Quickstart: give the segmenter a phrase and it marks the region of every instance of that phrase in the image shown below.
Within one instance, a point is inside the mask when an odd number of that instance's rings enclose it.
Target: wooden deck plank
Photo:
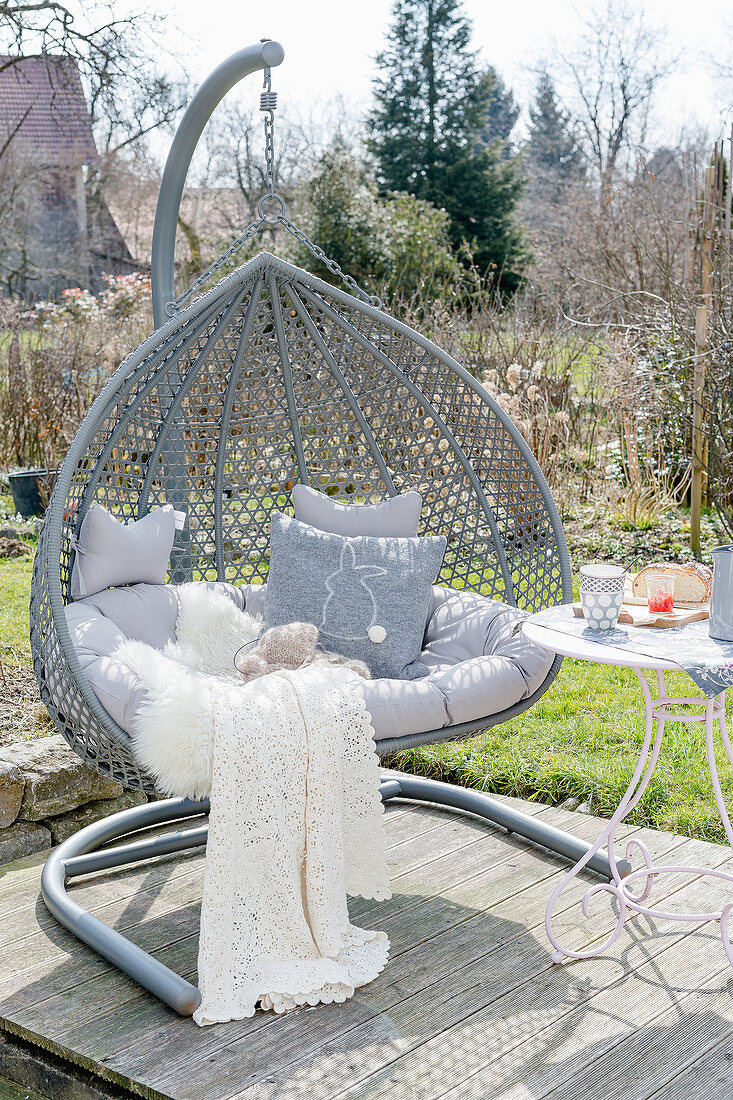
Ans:
[[[23,967],[5,984],[0,980],[0,1014],[8,1001],[12,1001],[16,1022],[24,1028],[35,1030],[43,1020],[53,1019],[52,1039],[69,1018],[77,1023],[90,1017],[97,1019],[113,1005],[116,1016],[127,1000],[143,996],[155,1009],[150,1014],[158,1026],[179,1022],[178,1016],[141,992],[138,986],[76,940],[52,920],[45,933],[39,933],[35,949],[36,957],[46,952],[44,960],[30,971]],[[195,977],[201,890],[203,873],[203,857],[199,857],[199,875],[180,876],[168,882],[161,880],[156,868],[150,872],[155,886],[163,891],[159,896],[141,891],[149,869],[129,868],[112,876],[136,884],[137,891],[128,888],[122,901],[113,906],[100,904],[104,895],[104,875],[94,879],[97,892],[96,914],[119,930],[124,930],[131,940],[186,976]],[[389,844],[403,844],[405,832],[421,839],[426,830],[440,828],[436,815],[419,807],[399,815],[392,813],[385,822]],[[48,937],[58,945],[60,952],[49,951]],[[38,900],[38,911],[48,918],[43,902]],[[94,909],[90,897],[84,899]],[[24,989],[13,992],[21,983]]]
[[[105,895],[105,876],[95,877],[96,903],[88,895],[83,899],[98,916],[120,930],[126,929],[129,938],[176,968],[181,967],[188,975],[195,971],[197,943],[189,944],[186,938],[197,934],[203,858],[198,856],[198,879],[191,873],[166,883],[158,867],[151,871],[153,886],[163,889],[159,898],[142,891],[149,868],[133,868],[118,872],[112,877],[135,885],[122,891],[127,900],[124,904],[101,903]],[[104,989],[117,978],[117,972],[88,949],[80,946],[71,935],[51,921],[50,928],[63,947],[75,948],[84,964],[81,969],[70,965],[65,979],[58,974],[58,956],[47,956],[48,967],[33,975],[34,983],[24,991],[31,1009],[37,1004],[40,1010],[20,1012],[17,1017],[29,1028],[48,1011],[42,1005],[53,993],[57,996],[53,1021],[62,1025],[64,1016],[74,1012],[74,988],[78,988],[87,1008],[81,1010],[82,1017],[88,1012],[94,1015],[95,996],[90,994],[89,982],[99,978]],[[452,854],[456,840],[470,843],[477,831],[486,835],[486,827],[472,820],[461,830],[461,817],[439,814],[418,805],[396,813],[390,808],[385,816],[389,859],[396,851],[399,870],[423,867],[431,852],[446,850]],[[45,937],[38,934],[36,944],[24,944],[24,958],[49,951]],[[139,988],[121,975],[127,987],[124,993],[136,996]],[[406,846],[418,838],[420,842],[415,851],[409,851]],[[193,907],[186,910],[181,902],[187,902]],[[39,903],[40,911],[48,918],[44,907]],[[169,923],[169,928],[160,927],[163,920]],[[174,949],[168,953],[168,943],[173,943]],[[150,916],[158,918],[151,926]],[[7,993],[1,982],[0,993]],[[16,944],[7,951],[16,952]],[[16,997],[16,1011],[21,1007]],[[53,988],[48,987],[52,974]],[[28,978],[26,966],[22,972]]]
[[[516,852],[504,860],[488,866],[484,860],[478,870],[471,863],[463,866],[464,875],[459,881],[449,884],[438,894],[431,896],[417,895],[412,905],[399,907],[396,912],[390,911],[386,902],[369,925],[388,932],[391,946],[390,959],[402,949],[408,950],[432,938],[448,928],[454,928],[489,910],[497,913],[501,905],[510,904],[516,896],[528,889],[534,890],[532,902],[525,898],[522,902],[523,924],[529,921],[532,925],[543,918],[546,900],[557,882],[567,871],[567,862],[556,855],[531,849]],[[595,824],[580,822],[575,834],[588,839],[594,834]],[[596,880],[594,875],[582,878],[586,884]],[[540,884],[546,884],[546,889],[535,890]]]
[[[478,819],[467,819],[476,830],[474,841],[462,847],[457,861],[453,850],[449,849],[420,864],[402,863],[398,866],[389,866],[393,898],[385,903],[366,899],[354,899],[350,907],[351,920],[355,922],[367,922],[376,913],[383,915],[414,904],[412,894],[433,897],[449,887],[482,869],[484,859],[497,862],[511,859],[521,851],[538,851],[530,842],[515,834],[508,836],[506,832]],[[568,825],[566,812],[545,807],[537,816],[560,828]],[[597,819],[589,817],[585,819],[591,825],[587,826],[577,815],[573,825],[577,833],[589,839],[597,834],[598,826]],[[555,858],[548,851],[547,858]]]
[[[22,918],[16,916],[8,934],[30,952],[31,970],[21,961],[9,976],[10,943],[0,950],[0,1012],[8,1025],[83,1064],[95,1066],[100,1078],[126,1083],[140,1095],[177,1100],[226,1100],[257,1096],[259,1100],[330,1100],[335,1097],[412,1099],[481,1097],[608,1100],[581,1089],[584,1073],[594,1087],[615,1087],[633,1053],[639,1073],[632,1100],[706,1100],[726,1069],[733,1026],[730,1009],[719,1009],[728,970],[721,944],[711,952],[709,936],[677,923],[656,932],[645,919],[632,921],[606,958],[554,967],[541,924],[547,897],[566,870],[563,862],[478,820],[421,805],[396,803],[386,809],[396,901],[382,904],[354,902],[353,920],[387,930],[394,948],[385,973],[344,1006],[323,1006],[278,1017],[259,1012],[253,1019],[203,1030],[177,1017],[51,922],[22,936]],[[172,875],[153,864],[84,882],[84,902],[179,972],[195,977],[202,858]],[[627,830],[650,841],[654,851],[707,863],[730,858],[729,850],[645,830]],[[37,888],[45,853],[19,865],[17,880],[0,879],[0,893],[21,900],[21,911],[35,922]],[[596,925],[577,924],[577,899],[595,875],[570,890],[557,923],[573,946],[585,946],[609,918],[606,912]],[[591,839],[603,825],[594,819],[502,799]],[[658,1062],[666,1037],[677,1077],[664,1073],[645,1057],[644,1032],[651,1032]],[[694,983],[709,983],[676,1047],[675,1011],[696,1005]],[[670,1092],[687,1073],[698,1084],[691,1093]],[[712,1071],[699,1052],[719,1050],[718,1068]],[[691,983],[670,1002],[669,989]],[[602,1072],[606,1056],[610,1058],[610,1077]],[[659,897],[675,887],[660,884]]]
[[[492,947],[477,965],[452,974],[446,979],[412,995],[406,990],[401,1001],[380,1018],[376,1026],[368,1024],[358,1032],[327,1040],[330,1054],[327,1073],[321,1065],[318,1074],[311,1074],[307,1058],[301,1058],[295,1047],[290,1053],[296,1056],[287,1064],[288,1051],[283,1043],[277,1043],[277,1059],[283,1066],[281,1074],[269,1064],[265,1094],[274,1078],[272,1096],[281,1088],[283,1095],[320,1097],[360,1095],[354,1088],[359,1080],[367,1077],[370,1069],[380,1077],[384,1075],[384,1062],[389,1060],[385,1046],[392,1052],[392,1060],[406,1067],[406,1080],[400,1079],[400,1066],[393,1066],[388,1078],[394,1083],[395,1075],[407,1096],[415,1086],[414,1076],[419,1073],[424,1050],[439,1047],[441,1051],[434,1061],[440,1066],[451,1059],[449,1045],[441,1042],[441,1033],[459,1028],[476,1013],[489,1021],[498,1015],[494,1003],[510,1004],[513,996],[524,999],[526,985],[538,987],[541,1001],[548,983],[548,976],[556,969],[550,962],[548,946],[542,933],[523,929],[524,915],[514,905],[506,922],[512,932],[498,947]],[[581,947],[591,938],[582,927],[576,930],[576,941]],[[361,992],[362,999],[370,1001],[379,994],[376,985]],[[356,1062],[356,1073],[351,1067],[354,1050],[367,1050]],[[549,1024],[555,1005],[547,1009]],[[404,1057],[409,1050],[416,1051],[412,1057]],[[371,1095],[367,1084],[363,1095]],[[233,1095],[248,1096],[246,1090]]]
[[[657,995],[648,999],[658,1012],[638,1015],[623,1014],[623,994],[620,995],[618,1031],[609,1044],[601,1034],[597,1047],[586,1042],[584,1051],[571,1052],[569,1064],[560,1068],[563,1078],[569,1069],[573,1071],[559,1088],[539,1095],[555,1097],[601,1095],[603,1099],[621,1097],[648,1097],[660,1079],[676,1075],[710,1042],[730,1035],[733,1025],[730,1009],[730,970],[727,963],[711,975],[709,971],[712,959],[720,960],[707,933],[689,934],[685,956],[678,952],[668,967],[659,968],[649,978]],[[702,983],[701,991],[675,997],[676,982]],[[517,1098],[523,1095],[523,1087],[517,1084],[505,1097]],[[598,1011],[608,1012],[608,1004],[599,1001]],[[660,991],[658,984],[662,980],[670,989]],[[568,1043],[556,1053],[563,1058]],[[688,961],[699,964],[693,969],[688,969]],[[591,1052],[594,1060],[586,1061]],[[719,1092],[718,1100],[727,1094]]]
[[[697,934],[695,946],[708,957],[711,967],[717,961],[718,969],[702,983],[699,973],[687,984],[679,973],[669,982],[668,1001],[663,1010],[641,1027],[637,1026],[612,1047],[582,1066],[582,1070],[568,1078],[561,1091],[555,1090],[546,1094],[554,1100],[575,1100],[586,1095],[586,1088],[601,1087],[607,1100],[646,1100],[662,1076],[675,1085],[693,1063],[707,1074],[710,1087],[726,1066],[725,1052],[733,1047],[733,1005],[731,973],[720,942],[718,926],[708,922]],[[717,1097],[729,1096],[732,1092],[721,1091]],[[688,1096],[698,1097],[698,1092],[687,1092]]]
[[[160,857],[147,863],[85,878],[71,888],[71,895],[91,912],[120,931],[127,930],[132,940],[145,912],[153,915],[179,909],[181,905],[180,897],[200,902],[204,855],[183,853],[183,857],[172,856]],[[81,959],[95,961],[98,967],[108,968],[93,952],[80,946],[74,937],[59,926],[46,909],[39,895],[38,883],[45,858],[35,864],[35,889],[29,891],[24,877],[20,891],[31,899],[18,907],[29,929],[27,936],[17,939],[15,922],[10,918],[11,936],[0,948],[0,999],[10,996],[21,975],[41,965],[55,964],[57,957],[48,951],[48,939],[58,944],[60,957],[73,948],[81,952]],[[408,808],[395,822],[392,814],[385,817],[388,847],[405,844],[407,837],[414,839],[440,830],[441,824],[426,808]],[[70,978],[73,985],[84,979],[84,975],[71,971]],[[164,938],[157,942],[162,949],[170,941]],[[413,853],[415,861],[419,863],[422,857]],[[151,945],[146,937],[145,949],[150,950]],[[166,900],[174,902],[166,907]]]
[[[116,901],[120,904],[142,892],[149,893],[165,889],[168,884],[179,878],[203,874],[204,858],[203,854],[182,853],[182,858],[160,857],[144,867],[128,868],[111,873],[104,877],[99,875],[70,886],[70,896],[87,911],[97,912],[103,920],[102,910]],[[1,959],[4,953],[25,951],[23,942],[43,931],[59,926],[37,895],[3,915]]]
[[[554,1019],[536,1019],[534,1028],[525,1026],[532,1018],[530,998],[517,1002],[516,1033],[503,1038],[500,1022],[492,1022],[490,1031],[492,1044],[498,1039],[501,1055],[487,1064],[478,1031],[470,1026],[446,1037],[452,1050],[461,1049],[462,1063],[454,1076],[461,1082],[454,1087],[443,1077],[443,1088],[422,1087],[426,1067],[422,1066],[415,1072],[405,1067],[419,1094],[426,1097],[440,1096],[441,1100],[478,1100],[488,1095],[505,1100],[523,1100],[548,1094],[565,1099],[568,1073],[575,1068],[584,1100],[608,1100],[604,1074],[591,1077],[584,1062],[591,1052],[598,1052],[599,1062],[617,1042],[625,1046],[636,1028],[646,1028],[664,1001],[665,993],[661,991],[647,997],[639,988],[640,983],[673,982],[681,973],[695,981],[707,976],[705,950],[691,951],[688,941],[695,947],[697,943],[694,934],[687,931],[666,949],[656,953],[651,963],[627,949],[625,958],[634,965],[635,972],[624,976],[597,1004],[583,1005],[572,1013],[565,1012],[558,997]],[[436,1050],[429,1063],[436,1086],[441,1084],[440,1070],[435,1071]],[[534,983],[545,1005],[551,998],[550,993]],[[386,1095],[380,1088],[367,1093],[377,1098]],[[661,1075],[665,1069],[657,1063],[654,1072]],[[398,1086],[406,1078],[393,1073]],[[467,1067],[472,1074],[468,1079],[463,1078]],[[486,1036],[486,1022],[482,1021],[481,1031]],[[558,1081],[563,1082],[554,1091],[551,1086]]]
[[[543,974],[535,974],[520,988],[496,1000],[489,1010],[470,1015],[426,1043],[413,1047],[408,1056],[333,1095],[366,1098],[391,1096],[449,1097],[453,1100],[487,1097],[515,1098],[544,1095],[537,1087],[557,1079],[555,1047],[574,1028],[580,1030],[582,1047],[594,1046],[596,1022],[583,1010],[573,1019],[567,1018],[567,1005],[582,999],[589,992],[575,976],[561,976],[555,967]],[[659,951],[654,960],[658,972],[673,976],[680,971],[680,961],[672,951],[665,960]],[[287,1096],[322,1095],[306,1081],[301,1092],[295,1091],[292,1072],[288,1080]],[[602,1079],[598,1091],[589,1088],[584,1078],[583,1100],[607,1100]],[[698,977],[706,957],[702,952],[697,956],[686,956]],[[622,1007],[629,1003],[629,991],[626,987],[619,996]],[[486,1062],[486,1048],[498,1052],[494,1062]],[[629,976],[635,984],[639,974]],[[562,1089],[556,1095],[566,1097]],[[457,1079],[461,1083],[450,1089]]]
[[[90,912],[117,898],[121,899],[143,888],[152,889],[171,879],[191,872],[195,866],[203,867],[204,855],[200,849],[153,858],[144,864],[87,876],[75,881],[70,888],[75,900]],[[8,865],[0,868],[0,906],[3,910],[2,942],[4,947],[19,939],[35,934],[39,928],[57,927],[57,923],[43,907],[37,908],[38,893],[28,892],[27,885],[39,882],[39,870],[45,863],[50,852],[44,851],[12,863],[12,876],[8,871]],[[386,807],[384,821],[389,847],[393,835],[392,845],[406,843],[423,832],[436,830],[442,826],[424,805],[401,803]],[[170,831],[180,823],[176,824],[154,832]]]
[[[509,897],[473,921],[466,937],[449,933],[433,946],[432,958],[448,959],[443,976],[433,981],[430,957],[422,967],[414,955],[402,969],[395,966],[393,983],[389,966],[384,978],[358,993],[359,1002],[371,1005],[377,1016],[354,1025],[344,1012],[315,1017],[305,1038],[293,1017],[273,1021],[269,1034],[261,1033],[262,1043],[235,1041],[231,1048],[222,1049],[217,1060],[216,1074],[226,1060],[233,1064],[246,1057],[249,1078],[275,1077],[277,1088],[285,1089],[290,1067],[308,1063],[318,1047],[325,1044],[330,1052],[328,1073],[317,1072],[318,1080],[309,1081],[307,1087],[314,1095],[328,1095],[348,1074],[348,1063],[353,1049],[363,1046],[375,1053],[359,1060],[360,1072],[366,1075],[370,1056],[375,1058],[379,1068],[388,1049],[396,1058],[403,1050],[394,1048],[394,1036],[418,1032],[418,1042],[439,1031],[465,1012],[474,1011],[550,965],[547,945],[526,932],[523,912],[516,913],[515,894],[509,890]],[[185,1064],[177,1075],[154,1078],[155,1083],[175,1096],[185,1084]],[[476,973],[486,966],[491,967],[491,980],[482,985]],[[509,909],[512,917],[500,920],[496,917],[503,907]],[[590,875],[577,894],[598,879]],[[539,920],[544,911],[544,900],[535,910]],[[343,1057],[336,1057],[334,1052],[343,1048]],[[589,821],[588,827],[595,830],[596,824]],[[274,1065],[272,1050],[278,1051]],[[317,1055],[312,1065],[320,1064]]]
[[[729,1033],[723,1040],[691,1061],[683,1071],[677,1070],[667,1082],[660,1087],[652,1085],[653,1091],[645,1094],[645,1100],[689,1100],[693,1097],[697,1100],[726,1100],[733,1095],[733,1034]]]
[[[195,954],[197,944],[181,941],[180,945],[174,945],[170,952],[170,956],[167,948],[164,953],[156,952],[157,956],[161,958],[162,961],[183,973],[190,978],[194,978]],[[99,1038],[103,1043],[112,1041],[116,1047],[120,1047],[119,1038],[119,1023],[121,1012],[116,1011],[114,1015],[114,1019],[109,1021],[109,1026],[105,1027],[101,1026]],[[500,849],[504,858],[507,858],[505,833],[489,829],[485,824],[479,823],[481,828],[485,835],[493,835],[500,838],[504,836],[504,844],[502,845],[500,840]],[[139,1004],[132,1013],[128,1013],[128,1006],[124,1005],[119,1007],[124,1008],[126,1025],[128,1021],[132,1024],[133,1032],[136,1025],[141,1014]],[[177,1029],[180,1025],[180,1021],[173,1014],[169,1014],[166,1019],[165,1014],[166,1010],[163,1009],[164,1028],[172,1027]],[[174,957],[179,947],[190,952],[189,960],[189,966],[185,966],[185,960]],[[142,1013],[142,1018],[139,1022],[144,1034],[148,1035],[150,1031],[150,1020],[145,1019],[145,1012],[143,1008]],[[597,827],[593,824],[592,819],[579,819],[588,832],[589,837]],[[89,1002],[88,992],[83,987],[79,990],[84,1001]],[[63,1000],[71,1000],[72,1002],[68,1007],[73,1014],[73,1003],[74,998],[72,994],[72,998],[60,998]],[[538,814],[544,812],[543,807],[533,807]],[[95,1026],[100,1029],[100,1021],[95,1016]],[[157,1055],[157,1038],[153,1045],[153,1048]],[[68,1038],[66,1035],[62,1034],[57,1037],[61,1040]],[[127,985],[135,991],[137,987],[128,982]],[[446,816],[440,813],[438,821]],[[510,842],[510,846],[519,842],[515,840]],[[24,1022],[31,1023],[27,1018]],[[430,812],[435,816],[435,810]],[[217,1042],[222,1042],[222,1039],[217,1039]],[[109,981],[109,975],[105,976]],[[111,980],[115,980],[113,974]],[[177,1040],[174,1037],[174,1044]],[[44,1006],[38,1006],[42,1009]],[[127,1031],[127,1025],[124,1030]],[[263,1017],[265,1021],[268,1019]],[[460,814],[458,818],[460,821]],[[541,859],[545,857],[538,857]]]
[[[9,900],[20,893],[31,884],[35,883],[38,879],[42,868],[49,853],[47,849],[8,864],[0,864],[0,907],[4,908]]]
[[[516,838],[507,838],[506,834],[482,824],[484,847],[471,844],[472,858],[468,861],[465,856],[466,849],[461,849],[462,861],[456,863],[455,852],[448,843],[448,851],[441,857],[428,864],[419,862],[417,866],[402,873],[401,880],[404,886],[405,882],[423,884],[426,879],[430,882],[436,867],[445,864],[450,870],[452,882],[460,881],[469,874],[474,874],[477,868],[489,870],[509,861],[520,852],[531,852],[530,847]],[[424,900],[423,886],[419,886],[416,896],[408,895],[405,903],[397,905],[397,912],[401,912]],[[159,1036],[146,1034],[144,1040],[144,1046],[155,1054],[159,1053]],[[596,826],[592,824],[591,819],[585,819],[581,823],[591,835]],[[389,903],[377,903],[377,910],[387,915]],[[216,1045],[223,1045],[226,1040],[217,1034],[221,1029],[217,1028]],[[558,863],[549,866],[549,874],[557,869]],[[445,832],[444,841],[449,842],[451,833]],[[545,855],[532,856],[540,861],[545,860]],[[353,906],[359,904],[358,898],[352,904],[352,919],[356,919],[353,915]],[[199,1054],[203,1053],[198,1046],[199,1040],[194,1038]],[[411,917],[407,919],[405,929],[409,929]],[[172,1036],[173,1045],[177,1047],[177,1039]],[[401,865],[405,866],[405,857],[403,853]],[[105,1057],[113,1052],[104,1050]],[[245,1027],[244,1023],[234,1026]],[[179,1023],[174,1016],[174,1023]],[[263,1017],[265,1021],[271,1018]],[[118,1043],[117,1050],[122,1045]]]
[[[594,827],[591,822],[585,822],[582,824],[588,824],[591,829]],[[175,966],[173,959],[167,959],[165,960]],[[194,960],[194,954],[192,949],[192,965]],[[132,986],[132,982],[127,984],[132,987],[131,988],[135,989],[136,987]],[[187,969],[180,967],[175,967],[178,969]],[[143,943],[142,946],[150,946]],[[173,1019],[177,1022],[176,1018]],[[127,980],[126,978],[121,980]],[[164,1012],[166,1010],[161,1010]],[[118,1019],[119,1021],[119,1014]],[[194,947],[195,950],[195,944]]]
[[[541,1034],[539,1029],[511,1049],[476,1062],[472,1084],[465,1073],[459,1089],[436,1094],[447,1100],[484,1095],[491,1088],[504,1100],[516,1100],[527,1095],[558,1100],[594,1096],[608,1100],[617,1095],[612,1086],[613,1049],[617,1047],[625,1055],[631,1048],[633,1037],[646,1031],[653,1020],[679,1001],[680,985],[688,985],[691,991],[712,977],[713,982],[728,981],[728,966],[722,948],[711,952],[710,925],[689,925],[663,921],[656,924],[642,917],[629,923],[616,944],[601,958],[563,964],[575,981],[588,982],[588,993],[568,1010],[560,1011]],[[689,905],[704,905],[709,885],[699,879],[683,892]],[[531,1049],[539,1043],[552,1052],[551,1070],[546,1062],[535,1059]],[[629,1089],[629,1075],[625,1075],[618,1096],[636,1095]],[[622,972],[609,966],[610,959],[625,962]],[[664,1067],[652,1064],[658,1076]],[[476,1020],[469,1027],[475,1032]]]
[[[15,1011],[40,995],[46,996],[49,980],[74,985],[108,967],[94,952],[82,947],[71,933],[57,925],[0,951],[0,1010],[11,1003]],[[164,891],[143,892],[98,908],[96,912],[107,923],[126,933],[134,943],[142,936],[149,942],[156,929],[160,947],[195,929],[201,897],[201,876],[193,874],[174,879]]]

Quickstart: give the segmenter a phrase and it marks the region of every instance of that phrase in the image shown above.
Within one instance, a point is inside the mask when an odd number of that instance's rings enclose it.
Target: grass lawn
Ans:
[[[31,553],[22,558],[0,559],[0,656],[4,662],[9,664],[28,663],[30,659],[29,628],[28,608],[33,559]]]
[[[558,805],[570,796],[589,802],[592,813],[608,817],[616,807],[634,771],[643,737],[645,716],[640,687],[633,671],[566,660],[551,688],[528,712],[472,741],[412,750],[391,758],[394,765],[416,773],[472,787]],[[657,768],[644,797],[628,819],[643,825],[716,841],[725,841],[707,770],[703,728],[669,723]],[[717,757],[722,786],[729,806],[733,806],[733,775],[721,745]],[[684,695],[695,694],[694,685],[684,673],[667,676],[667,692]]]
[[[54,732],[50,720],[39,699],[36,681],[31,668],[28,617],[28,603],[32,570],[32,553],[20,558],[0,560],[0,745],[15,740],[25,740]]]
[[[566,660],[549,691],[530,711],[472,741],[409,751],[391,758],[392,763],[407,770],[469,786],[558,805],[571,796],[590,803],[591,812],[607,816],[615,808],[634,769],[643,734],[644,710],[639,686],[632,671]],[[649,826],[713,840],[725,839],[708,778],[702,729],[670,724],[665,731],[666,742],[653,781],[630,820]],[[7,668],[29,664],[28,605],[32,560],[30,554],[25,558],[0,561],[0,654]],[[733,775],[720,748],[719,765],[724,791],[733,805]],[[693,685],[683,673],[668,678],[668,690],[689,695]],[[22,724],[19,735],[30,736],[34,730]]]

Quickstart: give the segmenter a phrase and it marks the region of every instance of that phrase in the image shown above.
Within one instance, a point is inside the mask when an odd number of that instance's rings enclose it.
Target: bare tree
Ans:
[[[558,51],[555,67],[559,84],[567,89],[567,106],[584,137],[589,157],[597,173],[601,197],[605,200],[625,159],[636,159],[645,146],[650,114],[658,88],[675,67],[676,59],[667,50],[665,32],[650,25],[641,5],[623,0],[606,0],[605,5],[583,20],[584,31],[575,49],[566,52]]]
[[[257,203],[267,189],[262,115],[241,101],[235,101],[217,112],[207,127],[191,173],[192,179],[184,194],[179,220],[180,244],[177,254],[184,258],[182,275],[189,277],[203,268],[256,217]],[[276,115],[275,140],[276,189],[286,201],[289,213],[297,221],[302,202],[303,187],[318,157],[338,140],[349,147],[357,146],[359,138],[359,122],[340,99],[319,107],[318,111],[304,118],[286,105]],[[284,245],[282,229],[264,230],[272,244]],[[250,247],[260,247],[255,239]]]
[[[19,83],[44,64],[47,70],[51,112],[59,103],[59,130],[65,126],[63,104],[66,86],[72,98],[78,97],[80,76],[90,114],[98,155],[84,161],[84,178],[71,185],[70,170],[64,173],[64,187],[54,188],[54,168],[42,164],[21,133],[25,118],[0,118],[0,283],[10,292],[45,293],[49,287],[87,280],[90,273],[89,242],[105,243],[109,220],[106,198],[114,181],[134,169],[151,133],[172,123],[187,100],[187,82],[182,76],[169,76],[173,61],[165,56],[164,17],[146,12],[119,15],[119,4],[97,0],[0,0],[0,72],[17,69]],[[53,208],[52,223],[58,228],[65,215],[68,194],[81,188],[86,201],[77,205],[76,223],[70,227],[68,248],[60,230],[53,248],[46,247],[51,238],[39,214],[46,204]],[[80,223],[78,210],[86,210],[87,226]]]
[[[29,212],[40,183],[40,173],[38,168],[12,153],[7,146],[0,156],[0,285],[10,294],[18,293],[34,280],[38,273],[30,254],[28,232]]]
[[[74,61],[84,83],[101,153],[107,156],[138,142],[157,128],[174,120],[187,98],[187,83],[182,77],[172,78],[154,62],[164,51],[162,33],[166,16],[143,11],[121,17],[115,14],[113,3],[92,0],[0,0],[0,53],[7,55],[0,63],[0,72],[27,59],[62,55]]]

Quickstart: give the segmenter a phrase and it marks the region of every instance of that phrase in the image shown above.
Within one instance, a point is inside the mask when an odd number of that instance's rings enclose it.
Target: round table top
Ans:
[[[546,650],[572,658],[603,664],[624,667],[666,671],[680,671],[680,666],[671,660],[606,644],[564,633],[559,629],[541,625],[533,620],[535,616],[530,616],[523,624],[523,632],[528,639]],[[568,614],[572,617],[572,608],[568,605]]]

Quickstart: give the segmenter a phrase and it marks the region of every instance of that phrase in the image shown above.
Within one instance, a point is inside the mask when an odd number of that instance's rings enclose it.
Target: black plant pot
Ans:
[[[8,479],[15,509],[24,518],[43,515],[46,507],[38,484],[49,478],[49,471],[44,469],[14,472],[8,475]]]

